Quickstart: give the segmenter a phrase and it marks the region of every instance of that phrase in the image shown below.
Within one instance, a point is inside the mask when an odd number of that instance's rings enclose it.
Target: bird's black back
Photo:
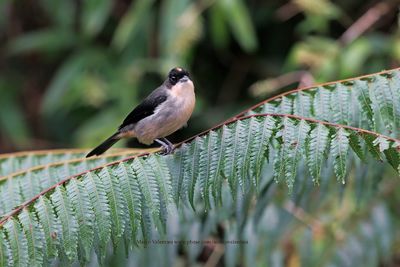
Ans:
[[[154,110],[162,103],[166,101],[167,97],[165,91],[163,91],[162,87],[160,87],[155,90],[148,96],[144,99],[142,103],[141,103],[132,110],[124,120],[122,124],[119,126],[119,130],[129,125],[134,124],[143,119],[153,114],[154,114]]]

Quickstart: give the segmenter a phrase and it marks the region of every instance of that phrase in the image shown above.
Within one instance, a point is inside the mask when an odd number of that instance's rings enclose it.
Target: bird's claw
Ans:
[[[174,145],[165,138],[163,138],[163,141],[162,141],[158,139],[156,139],[157,142],[162,145],[163,149],[162,152],[159,153],[162,155],[166,155],[171,154],[174,150],[175,149]]]
[[[174,147],[168,146],[164,146],[162,152],[159,154],[163,155],[167,155],[171,154],[174,150]]]

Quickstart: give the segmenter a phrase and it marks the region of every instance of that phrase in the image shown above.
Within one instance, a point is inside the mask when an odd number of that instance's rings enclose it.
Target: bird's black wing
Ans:
[[[154,110],[162,103],[167,100],[167,95],[160,89],[162,88],[158,88],[145,99],[144,98],[143,102],[133,109],[128,115],[123,122],[119,127],[119,131],[120,130],[126,126],[132,124],[134,124],[143,119],[153,114],[154,114]]]

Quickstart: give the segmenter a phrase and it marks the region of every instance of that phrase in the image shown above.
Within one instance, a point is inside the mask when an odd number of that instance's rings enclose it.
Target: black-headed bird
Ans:
[[[118,141],[123,138],[128,138],[132,137],[137,138],[139,142],[148,145],[152,144],[155,141],[164,147],[164,153],[168,154],[172,152],[174,148],[173,144],[165,137],[173,133],[183,127],[190,118],[195,106],[195,99],[194,86],[188,72],[181,68],[177,67],[170,71],[167,78],[161,86],[156,89],[131,111],[115,133],[101,144],[91,151],[86,157],[102,154]]]

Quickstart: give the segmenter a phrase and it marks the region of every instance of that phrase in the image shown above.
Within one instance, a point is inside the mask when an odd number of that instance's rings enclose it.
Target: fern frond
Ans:
[[[219,192],[227,189],[216,170],[221,166],[221,172],[226,179],[233,203],[237,203],[236,208],[240,208],[243,201],[251,199],[251,195],[243,195],[248,185],[254,184],[257,188],[260,184],[249,175],[250,168],[257,175],[268,158],[265,152],[270,151],[276,166],[285,166],[276,168],[275,176],[285,180],[290,190],[294,187],[296,175],[302,154],[306,151],[310,173],[315,181],[319,181],[323,164],[329,160],[328,153],[334,158],[335,173],[341,181],[346,174],[347,154],[349,149],[359,150],[359,146],[369,146],[378,151],[397,171],[400,161],[398,147],[399,141],[379,134],[351,127],[289,115],[277,114],[262,114],[241,118],[213,130],[176,149],[181,153],[165,156],[154,154],[117,161],[71,177],[47,189],[2,219],[0,233],[6,238],[6,244],[10,244],[11,257],[8,261],[29,262],[33,256],[21,256],[19,250],[21,246],[29,251],[40,250],[48,258],[58,255],[65,255],[69,262],[78,258],[83,262],[88,261],[88,252],[94,247],[100,261],[104,261],[107,245],[112,240],[115,246],[124,236],[129,246],[135,243],[137,230],[141,228],[144,240],[149,240],[156,229],[161,233],[166,231],[168,208],[172,201],[187,194],[171,187],[177,185],[176,179],[171,176],[184,173],[181,190],[188,190],[189,202],[193,202],[193,206],[200,201],[206,202],[205,194],[193,194],[199,186],[204,193],[211,184],[217,192],[212,194],[216,203],[220,202]],[[20,226],[20,220],[26,220],[28,214],[31,218],[38,217],[38,226],[34,228],[35,233],[26,232],[26,228]],[[350,135],[361,137],[369,136],[370,144],[350,145]],[[33,236],[39,237],[44,234],[44,248],[32,244]],[[81,236],[93,235],[94,239],[87,238],[85,244],[77,238]],[[2,245],[2,254],[7,256],[7,245]],[[224,144],[213,152],[213,144]],[[200,178],[199,173],[209,176]],[[211,160],[219,161],[211,164]]]
[[[130,152],[124,151],[120,153],[110,154],[100,157],[85,159],[76,159],[53,163],[46,165],[41,165],[19,172],[4,176],[0,178],[0,214],[4,214],[10,212],[14,207],[38,194],[47,188],[72,175],[77,174],[104,164],[132,156],[137,155],[137,153],[142,152],[142,150],[135,152]]]
[[[400,69],[395,69],[373,74],[359,77],[336,82],[332,82],[291,91],[282,94],[266,100],[255,106],[235,116],[240,117],[247,115],[270,113],[275,113],[296,115],[334,123],[338,123],[350,126],[357,127],[382,133],[394,137],[399,137],[400,133],[398,129],[400,125],[400,82]]]
[[[48,164],[56,162],[74,159],[81,158],[85,157],[86,150],[78,149],[65,150],[64,148],[59,150],[48,150],[40,151],[20,152],[0,155],[0,177],[22,170],[31,168],[35,166]]]

